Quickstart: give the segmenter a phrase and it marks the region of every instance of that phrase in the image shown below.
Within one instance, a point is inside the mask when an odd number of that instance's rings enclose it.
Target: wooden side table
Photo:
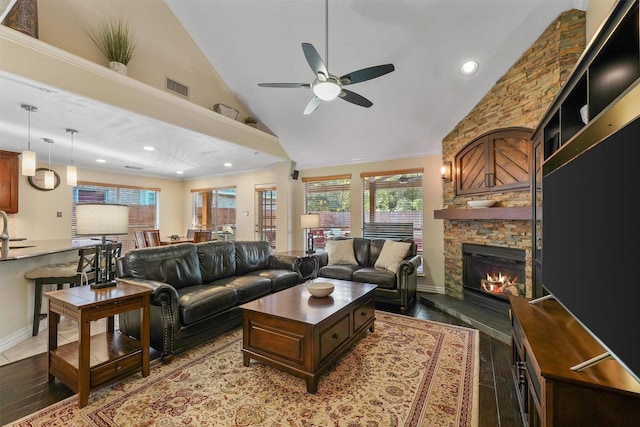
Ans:
[[[49,342],[47,362],[48,382],[57,378],[78,394],[78,404],[80,408],[87,405],[90,391],[108,382],[125,376],[140,369],[145,377],[149,375],[150,365],[150,334],[149,329],[151,289],[140,286],[119,283],[114,287],[93,290],[89,285],[53,291],[45,293],[49,300]],[[137,341],[114,330],[114,315],[132,310],[141,310],[141,340]],[[60,314],[78,322],[79,340],[62,346],[58,347],[58,322]],[[91,336],[89,323],[103,318],[107,318],[106,332]]]
[[[319,262],[317,258],[313,256],[315,254],[308,254],[304,251],[300,250],[291,250],[293,251],[280,252],[279,255],[296,256],[301,258],[300,272],[302,276],[305,281],[317,278],[318,271],[319,267]]]

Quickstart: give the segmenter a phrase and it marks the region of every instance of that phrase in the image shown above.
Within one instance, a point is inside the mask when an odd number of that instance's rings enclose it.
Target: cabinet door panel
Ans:
[[[529,148],[530,144],[529,139],[530,135],[523,132],[513,132],[505,135],[498,135],[492,139],[494,174],[494,187],[511,188],[528,184],[529,180]]]
[[[460,152],[456,159],[456,167],[457,175],[456,179],[457,185],[457,194],[474,194],[479,192],[486,191],[486,185],[485,181],[488,170],[486,147],[485,140],[483,139],[468,146]]]
[[[4,151],[0,151],[0,209],[8,213],[18,213],[18,188],[19,168],[18,159],[19,153]]]

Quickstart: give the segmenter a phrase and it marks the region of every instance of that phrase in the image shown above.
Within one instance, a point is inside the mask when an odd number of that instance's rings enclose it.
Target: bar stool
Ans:
[[[64,284],[68,284],[72,287],[92,283],[95,279],[95,263],[96,247],[85,248],[79,249],[79,260],[70,262],[60,263],[47,265],[35,268],[26,272],[24,278],[35,280],[35,293],[33,323],[32,336],[38,335],[40,321],[48,316],[45,314],[41,314],[41,309],[43,294],[43,286],[55,284],[58,290],[62,289]]]

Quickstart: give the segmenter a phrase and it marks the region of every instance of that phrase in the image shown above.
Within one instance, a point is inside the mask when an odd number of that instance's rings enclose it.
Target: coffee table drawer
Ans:
[[[335,324],[320,333],[320,360],[322,360],[341,344],[349,338],[349,316],[345,316]]]
[[[374,318],[375,312],[375,304],[373,299],[371,299],[366,302],[357,308],[353,310],[353,331],[356,332],[364,325]]]

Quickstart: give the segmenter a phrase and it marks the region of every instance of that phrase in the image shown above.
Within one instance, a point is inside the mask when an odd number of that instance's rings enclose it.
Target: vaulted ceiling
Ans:
[[[572,8],[585,8],[583,0],[330,0],[325,21],[325,0],[164,0],[169,7],[236,96],[259,121],[259,126],[277,137],[287,156],[296,163],[298,169],[440,154],[442,140],[559,14]],[[121,131],[130,132],[141,145],[147,140],[166,154],[156,158],[145,173],[176,179],[175,169],[180,161],[193,170],[181,179],[189,179],[213,174],[211,168],[200,167],[199,162],[212,162],[201,148],[206,141],[212,152],[232,153],[238,171],[267,167],[279,160],[279,156],[229,144],[172,124],[164,125],[151,118],[133,116],[113,107],[71,95],[60,114],[71,108],[84,117],[83,126],[98,137],[117,128],[113,120],[105,121],[105,116],[121,118]],[[338,76],[367,67],[391,63],[396,70],[380,77],[346,87],[374,103],[367,109],[340,99],[321,103],[313,113],[306,115],[302,113],[313,94],[309,88],[260,88],[257,83],[272,82],[312,83],[315,77],[302,51],[302,42],[312,43],[325,62],[330,73]],[[14,117],[13,124],[1,118],[0,149],[19,151],[24,149],[24,139],[14,136],[23,131],[26,115],[18,106],[38,89],[31,81],[14,82],[15,77],[0,74],[0,88],[5,99],[0,102],[1,115]],[[75,163],[81,167],[95,168],[96,153],[75,151]],[[463,76],[460,71],[461,64],[469,58],[479,62],[479,69],[473,76]],[[103,149],[121,153],[127,158],[127,143],[103,143]],[[35,145],[40,159],[47,157],[46,143]],[[175,140],[196,142],[176,149]],[[64,165],[68,158],[53,158]]]

